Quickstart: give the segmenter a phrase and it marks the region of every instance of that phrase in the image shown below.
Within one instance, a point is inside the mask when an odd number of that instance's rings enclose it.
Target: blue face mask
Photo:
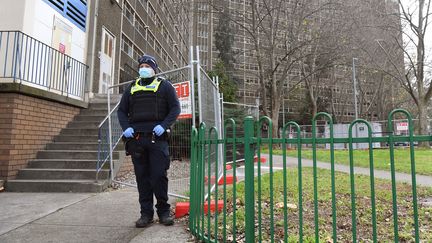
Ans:
[[[149,67],[143,67],[139,69],[139,72],[140,78],[150,78],[156,75],[155,74],[155,73],[153,69]]]

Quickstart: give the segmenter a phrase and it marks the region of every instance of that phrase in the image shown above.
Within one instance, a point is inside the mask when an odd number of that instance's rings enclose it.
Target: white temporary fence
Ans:
[[[196,48],[197,60],[197,73],[198,97],[199,123],[204,124],[209,129],[214,127],[214,132],[206,134],[206,136],[211,136],[214,138],[221,138],[223,129],[222,122],[222,115],[221,96],[219,92],[218,79],[209,77],[206,72],[201,66],[199,56],[199,47]],[[207,198],[214,189],[216,183],[223,177],[223,163],[218,163],[216,167],[216,161],[222,161],[223,155],[223,147],[220,143],[217,147],[209,145],[205,145],[205,157],[203,161],[204,165],[204,175],[215,175],[215,170],[217,170],[218,178],[214,180],[208,177],[207,183],[211,183],[210,191],[205,191],[205,198]]]

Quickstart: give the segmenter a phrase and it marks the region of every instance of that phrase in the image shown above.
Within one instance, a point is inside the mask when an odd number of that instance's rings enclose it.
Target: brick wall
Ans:
[[[42,150],[67,124],[76,115],[80,112],[79,108],[74,107],[55,102],[15,93],[0,93],[0,179],[12,179],[16,177],[18,170],[27,166],[28,161],[35,158],[37,151]]]

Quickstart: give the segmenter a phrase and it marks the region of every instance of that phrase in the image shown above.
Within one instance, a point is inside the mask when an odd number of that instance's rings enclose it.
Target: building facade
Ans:
[[[382,119],[382,114],[386,114],[390,107],[382,107],[380,97],[391,100],[391,92],[387,92],[387,87],[392,87],[391,80],[385,80],[386,86],[381,89],[386,91],[379,95],[376,88],[378,83],[382,83],[383,73],[375,73],[364,71],[372,68],[364,64],[373,62],[362,50],[378,55],[383,60],[385,53],[377,51],[378,45],[373,40],[379,38],[392,43],[391,38],[387,38],[385,30],[374,36],[370,34],[371,28],[367,29],[363,26],[374,26],[378,28],[381,23],[397,24],[398,19],[388,17],[398,12],[398,4],[394,1],[371,1],[375,4],[352,1],[340,1],[340,9],[334,8],[328,8],[317,16],[304,18],[302,25],[310,25],[295,35],[297,40],[290,40],[288,35],[294,35],[289,23],[296,23],[295,14],[301,14],[298,7],[294,6],[288,1],[282,4],[279,19],[272,19],[282,26],[288,26],[285,30],[281,28],[276,30],[276,38],[282,43],[274,45],[276,56],[283,58],[285,51],[283,42],[297,43],[304,53],[312,53],[313,43],[302,44],[301,40],[311,40],[311,33],[323,35],[316,23],[322,23],[327,28],[332,28],[328,33],[334,33],[346,31],[346,35],[340,34],[339,40],[328,37],[322,38],[321,42],[340,42],[342,38],[345,42],[338,47],[339,59],[332,64],[325,67],[325,71],[316,72],[312,75],[301,72],[315,66],[307,63],[307,57],[297,53],[297,58],[306,60],[292,65],[287,73],[277,71],[275,77],[286,75],[286,81],[282,89],[282,97],[280,111],[280,125],[283,121],[294,120],[299,121],[303,119],[303,114],[312,112],[307,108],[310,106],[308,86],[304,81],[305,77],[313,76],[311,81],[320,111],[324,110],[334,115],[337,122],[350,122],[356,117],[354,97],[352,59],[356,58],[357,72],[357,116],[374,120]],[[219,61],[220,51],[216,48],[217,36],[231,35],[232,41],[230,48],[235,60],[231,67],[232,77],[237,81],[237,92],[238,102],[254,105],[261,94],[262,87],[260,83],[259,68],[254,38],[259,39],[262,50],[261,55],[267,55],[271,46],[261,43],[270,41],[268,37],[271,28],[262,28],[270,25],[264,17],[261,29],[252,34],[252,0],[225,0],[223,1],[205,1],[196,4],[195,9],[194,29],[196,38],[193,42],[201,46],[201,55],[203,64],[211,64],[208,69],[214,68],[215,64]],[[255,17],[266,10],[262,1],[255,1]],[[229,25],[229,31],[220,33],[220,23]],[[352,11],[356,13],[351,16],[344,14],[343,9]],[[313,9],[317,3],[310,2],[308,6],[301,7]],[[347,26],[353,21],[357,23],[357,27]],[[229,18],[228,24],[220,19]],[[324,43],[315,44],[330,48]],[[361,45],[369,41],[368,47]],[[399,65],[403,66],[403,56]],[[261,68],[267,68],[265,62]],[[211,8],[214,11],[203,11]],[[227,15],[221,14],[225,10]],[[330,54],[328,59],[334,58]]]
[[[135,79],[137,75],[138,57],[147,54],[154,56],[158,61],[161,72],[187,65],[189,60],[189,49],[191,38],[189,34],[190,28],[189,5],[178,1],[167,0],[163,1],[141,0],[119,0],[117,1],[93,1],[91,8],[92,15],[95,19],[90,21],[97,23],[93,35],[91,33],[89,44],[94,45],[94,53],[89,53],[89,59],[93,59],[93,73],[94,77],[90,79],[93,83],[91,91],[95,93],[106,93],[107,85],[117,84]],[[94,35],[96,44],[91,42]]]
[[[137,58],[145,53],[156,57],[161,72],[188,65],[189,59],[189,46],[192,44],[190,6],[186,1],[162,0],[60,0],[3,0],[0,11],[0,180],[10,180],[16,178],[19,170],[27,167],[30,160],[35,159],[38,151],[42,150],[79,114],[88,107],[91,99],[99,94],[107,94],[109,86],[119,84],[136,78],[138,66]],[[117,94],[122,88],[111,91]]]
[[[0,180],[12,179],[16,177],[18,170],[27,166],[29,160],[34,159],[38,151],[44,148],[81,109],[88,106],[85,98],[86,80],[87,32],[88,28],[87,15],[87,1],[76,1],[26,0],[18,1],[6,0],[1,2],[0,15],[0,162]]]
[[[188,15],[189,10],[186,5],[172,1],[124,0],[123,10],[121,46],[122,53],[120,59],[120,82],[124,82],[133,79],[137,76],[138,57],[145,53],[154,56],[158,60],[159,68],[164,71],[188,65],[189,45],[190,45],[188,32],[190,27],[189,24],[190,19]]]

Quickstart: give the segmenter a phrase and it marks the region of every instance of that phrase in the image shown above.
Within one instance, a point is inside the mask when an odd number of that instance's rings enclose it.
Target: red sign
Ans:
[[[408,122],[400,122],[396,123],[396,130],[399,131],[408,131]]]
[[[65,54],[66,48],[66,46],[64,44],[60,43],[59,44],[59,52],[62,52],[60,53]]]
[[[185,97],[189,97],[189,82],[184,82],[180,83],[174,84],[175,90],[176,88],[177,95],[179,99]]]
[[[192,118],[192,103],[190,93],[190,82],[188,81],[184,81],[186,82],[182,82],[173,84],[174,87],[176,91],[180,104],[181,108],[181,112],[178,118],[180,119],[187,118]]]

